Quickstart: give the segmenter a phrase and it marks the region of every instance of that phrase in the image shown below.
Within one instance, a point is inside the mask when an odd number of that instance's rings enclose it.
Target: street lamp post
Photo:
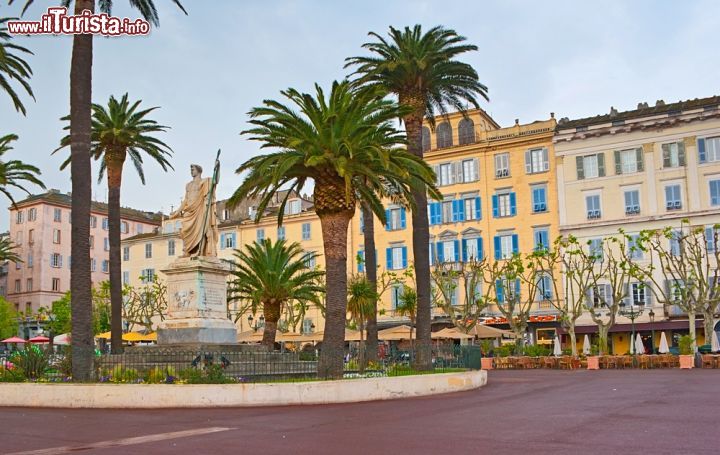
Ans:
[[[632,333],[630,343],[633,355],[633,363],[635,363],[635,358],[637,353],[633,345],[635,341],[635,320],[642,314],[644,310],[640,308],[636,310],[634,305],[627,305],[624,302],[619,305],[621,309],[620,309],[619,313],[624,316],[631,320],[631,329]],[[629,306],[629,310],[625,309]]]
[[[651,309],[648,315],[650,319],[651,327],[651,354],[655,354],[654,330],[654,328],[655,312]]]
[[[251,313],[247,318],[249,326],[255,332],[260,328],[264,326],[264,322],[265,320],[264,315],[260,315],[257,322],[253,325],[254,316]]]

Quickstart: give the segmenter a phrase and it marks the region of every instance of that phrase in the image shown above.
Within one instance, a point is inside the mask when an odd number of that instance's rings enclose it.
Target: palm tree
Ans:
[[[0,238],[0,261],[23,262],[21,258],[18,255],[16,250],[17,246],[9,237],[9,235],[2,235]]]
[[[299,193],[310,180],[314,181],[313,191],[315,210],[321,222],[327,273],[326,324],[318,370],[322,377],[341,377],[347,297],[347,235],[349,223],[355,212],[357,200],[366,201],[376,215],[384,222],[385,216],[381,198],[389,185],[408,199],[417,186],[428,186],[435,197],[440,197],[434,185],[434,174],[423,160],[397,148],[404,140],[403,135],[395,129],[392,122],[402,112],[395,104],[369,91],[360,92],[344,81],[333,83],[329,97],[317,84],[315,95],[301,93],[292,88],[280,93],[292,104],[287,106],[276,100],[265,100],[263,106],[252,109],[250,122],[254,127],[244,132],[253,140],[260,141],[263,148],[276,148],[280,151],[251,158],[237,169],[238,174],[248,172],[246,179],[230,198],[230,205],[235,206],[248,197],[259,199],[256,220],[260,218],[279,189],[287,189],[278,211],[278,224],[282,223],[284,208],[290,193]],[[357,185],[362,178],[365,185]]]
[[[107,108],[98,104],[93,104],[91,143],[91,156],[96,160],[102,160],[99,175],[100,182],[107,170],[108,196],[109,262],[111,313],[111,347],[113,353],[118,354],[122,352],[122,308],[123,304],[121,270],[121,236],[120,195],[123,167],[127,157],[131,160],[143,184],[145,184],[142,153],[150,157],[158,163],[164,171],[172,167],[167,158],[173,152],[166,144],[151,134],[167,131],[168,127],[159,124],[147,116],[159,107],[139,110],[140,100],[130,104],[127,93],[118,101],[114,96],[110,97]],[[65,136],[61,141],[61,145],[53,153],[70,145],[70,136]],[[62,165],[61,169],[65,168],[71,161],[69,157]],[[66,116],[61,120],[70,121],[70,117]],[[69,130],[71,126],[66,126],[64,130]]]
[[[11,134],[0,137],[0,193],[4,194],[11,202],[15,207],[15,201],[10,192],[9,187],[17,188],[25,192],[29,195],[31,193],[22,185],[26,182],[37,185],[44,189],[45,187],[38,177],[42,173],[37,167],[24,163],[19,160],[15,160],[3,161],[3,155],[14,148],[9,144],[18,139],[18,135]]]
[[[72,199],[71,255],[75,258],[71,265],[71,281],[72,331],[72,378],[77,381],[89,381],[93,375],[94,346],[92,323],[92,288],[89,245],[90,229],[91,181],[92,177],[90,159],[91,137],[93,34],[78,34],[73,36],[70,78],[70,115],[72,120],[70,132]],[[145,20],[156,26],[159,26],[159,18],[153,0],[129,0],[130,5],[138,10]],[[95,0],[74,0],[74,14],[79,15],[85,10],[95,13]],[[113,0],[99,0],[101,12],[111,14]],[[23,13],[30,7],[34,0],[26,0]],[[172,0],[183,12],[187,13],[178,0]],[[62,0],[62,5],[68,7],[72,0]]]
[[[411,352],[413,349],[413,330],[416,324],[418,309],[418,296],[416,290],[410,287],[405,287],[399,297],[399,300],[395,312],[397,316],[406,317],[410,320],[410,340]],[[417,331],[415,328],[416,335],[417,337]]]
[[[323,271],[307,268],[307,261],[314,259],[318,254],[304,252],[300,244],[296,242],[288,244],[284,239],[273,243],[269,238],[259,242],[245,245],[245,251],[234,250],[234,260],[225,261],[235,266],[231,272],[232,278],[228,291],[229,299],[244,302],[250,302],[254,313],[261,304],[265,321],[262,344],[273,350],[277,328],[283,307],[291,301],[319,304],[319,297],[324,289],[318,285],[318,278],[324,275]]]
[[[375,284],[371,282],[365,275],[360,274],[356,274],[351,276],[348,286],[348,297],[347,308],[352,320],[357,323],[360,333],[359,368],[362,374],[365,368],[366,362],[364,333],[366,321],[369,321],[376,309],[378,296]],[[375,350],[377,350],[377,344],[375,344]]]
[[[10,80],[16,80],[34,100],[34,95],[28,81],[32,75],[32,71],[28,63],[21,57],[12,53],[12,51],[33,55],[33,53],[25,48],[11,43],[12,36],[8,32],[6,23],[17,18],[0,18],[0,86],[11,98],[16,110],[26,116],[26,110],[19,96],[10,84]]]
[[[401,30],[390,26],[389,41],[373,31],[368,34],[378,41],[363,44],[373,55],[346,58],[346,67],[354,66],[355,84],[372,89],[380,88],[397,97],[400,105],[408,109],[402,119],[407,133],[408,151],[415,156],[422,157],[422,124],[424,117],[433,125],[435,113],[446,114],[448,106],[464,113],[468,102],[479,109],[478,96],[487,99],[487,87],[479,82],[477,73],[470,65],[457,61],[455,57],[466,52],[477,50],[476,46],[463,43],[467,40],[452,30],[437,26],[423,34],[420,24]],[[416,367],[428,370],[431,366],[431,304],[429,250],[429,230],[427,212],[427,194],[419,189],[413,195],[416,208],[412,213],[413,239],[413,252],[416,274],[416,287],[418,299],[417,333],[419,348]]]

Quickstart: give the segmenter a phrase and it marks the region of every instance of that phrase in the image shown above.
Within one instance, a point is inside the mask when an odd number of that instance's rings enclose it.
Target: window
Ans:
[[[153,281],[155,276],[154,269],[150,268],[146,269],[141,270],[141,281],[144,285]]]
[[[26,283],[26,291],[29,292],[33,291],[33,279],[31,278],[27,278]]]
[[[106,237],[104,239],[104,251],[109,251],[109,239],[110,238]]]
[[[484,257],[483,248],[483,243],[482,238],[467,238],[462,240],[462,258],[463,262],[466,262],[476,260],[480,260]]]
[[[127,247],[123,247],[123,261],[129,261],[130,259],[130,248],[126,246]]]
[[[597,219],[601,218],[601,214],[600,195],[589,195],[585,197],[586,201],[586,210],[588,219]]]
[[[311,269],[316,267],[316,257],[314,252],[310,251],[309,251],[305,253],[304,259],[305,265],[306,267]]]
[[[398,246],[396,247],[390,247],[386,249],[386,270],[396,270],[405,269],[407,266],[407,246]]]
[[[60,291],[60,279],[58,278],[53,278],[52,281],[52,291],[56,291],[56,292]]]
[[[580,180],[589,178],[604,177],[605,175],[605,171],[604,154],[600,153],[601,154],[596,154],[576,157],[576,161],[577,179]]]
[[[96,228],[97,226],[97,218],[94,216],[90,216],[90,228]]]
[[[437,146],[439,148],[444,148],[453,146],[452,128],[449,122],[443,122],[438,125],[436,132]]]
[[[720,136],[716,137],[704,138],[697,139],[697,144],[699,161],[700,163],[709,162],[720,161]]]
[[[649,305],[650,301],[650,291],[645,283],[638,282],[636,283],[631,283],[630,287],[631,294],[630,296],[632,305],[639,306]]]
[[[51,255],[50,262],[50,266],[55,268],[59,268],[62,267],[62,257],[60,254],[56,253],[52,253]]]
[[[516,194],[513,192],[505,192],[503,193],[499,193],[492,196],[493,208],[493,217],[495,218],[515,216],[517,212],[516,201]]]
[[[30,208],[28,211],[28,221],[35,221],[37,217],[37,209],[35,208]]]
[[[589,300],[591,301],[594,308],[600,308],[604,306],[608,306],[611,302],[612,290],[610,285],[606,284],[598,284],[597,286],[589,290]]]
[[[596,260],[602,261],[604,253],[603,252],[603,238],[595,238],[588,241],[589,249],[589,255]]]
[[[431,136],[430,129],[427,127],[422,127],[422,148],[423,152],[429,151],[431,147]]]
[[[109,222],[107,217],[103,217],[102,220],[102,229],[104,230],[108,230],[109,228]]]
[[[89,236],[89,245],[90,249],[94,249],[94,236],[90,235],[92,236]]]
[[[91,272],[96,272],[97,269],[96,265],[96,261],[97,262],[95,258],[92,258],[91,261]]]
[[[105,273],[109,273],[109,261],[107,260],[103,260],[101,264],[102,272]]]
[[[389,231],[405,229],[406,227],[406,213],[405,208],[399,208],[385,209],[386,225],[386,230]],[[308,223],[303,224],[303,240],[310,240],[310,224]]]
[[[720,180],[712,180],[709,182],[710,196],[710,203],[712,206],[716,206],[720,205]]]
[[[682,237],[682,233],[678,231],[674,231],[669,239],[669,253],[673,256],[680,256],[681,254],[680,241]]]
[[[396,284],[391,286],[390,290],[391,298],[391,306],[393,310],[402,304],[403,286],[402,284]]]
[[[30,229],[28,232],[28,241],[29,245],[33,245],[34,243],[34,229]]]
[[[145,258],[152,258],[152,243],[146,243],[145,246]]]
[[[616,174],[629,174],[643,171],[644,164],[643,161],[643,151],[641,147],[636,149],[632,149],[619,151],[614,151],[615,159]]]
[[[513,281],[506,279],[502,279],[500,280],[496,280],[496,296],[498,304],[502,304],[508,301],[513,301],[520,296],[520,281],[521,280],[517,279]]]
[[[519,252],[519,242],[517,234],[505,234],[496,236],[494,238],[495,260],[512,258],[512,255]]]
[[[678,210],[682,208],[681,195],[681,188],[679,184],[673,184],[665,187],[665,192],[666,210],[670,211],[673,210]]]
[[[509,153],[502,153],[494,156],[495,174],[496,178],[510,177],[509,160]]]
[[[548,149],[544,148],[540,148],[536,149],[532,149],[525,152],[526,173],[531,174],[545,172],[549,170],[549,156]]]
[[[663,160],[663,168],[672,168],[685,166],[685,151],[684,142],[683,141],[661,145]]]
[[[458,133],[459,145],[471,144],[475,142],[474,122],[468,118],[463,118],[458,124]]]
[[[27,259],[27,267],[32,269],[34,261],[34,256],[32,251],[31,250],[28,254]]]
[[[174,239],[170,239],[169,241],[168,239],[168,256],[174,256],[175,254],[175,241]]]
[[[54,208],[54,214],[53,216],[54,222],[61,222],[62,220],[62,213],[61,209],[57,208]]]
[[[15,262],[16,270],[20,270],[21,268],[21,262],[17,261],[19,262]]]
[[[24,220],[24,212],[25,211],[19,210],[16,215],[16,224],[22,224]]]
[[[123,271],[122,274],[122,281],[123,285],[129,285],[130,281],[130,272],[128,271]]]
[[[286,238],[285,227],[283,226],[281,226],[277,228],[277,236],[278,240],[283,240]]]
[[[231,249],[236,247],[236,233],[232,232],[230,233],[224,233],[220,235],[220,249],[225,249],[229,248]]]
[[[541,186],[535,186],[531,187],[533,213],[540,213],[547,212],[547,190],[545,185]]]
[[[439,171],[438,175],[439,179],[439,186],[451,185],[455,182],[453,168],[453,163],[444,163],[439,166]]]
[[[15,243],[18,245],[22,245],[23,241],[23,231],[18,231],[16,234],[16,235]]]
[[[454,200],[448,200],[442,202],[442,219],[443,223],[449,223],[453,221],[453,216]]]
[[[304,319],[303,320],[302,329],[302,333],[312,333],[314,326],[312,319],[306,318]]]
[[[538,278],[536,295],[535,297],[537,301],[549,300],[553,299],[553,287],[551,277],[547,275],[542,275]]]
[[[459,288],[457,279],[455,279],[446,281],[444,285],[445,289],[444,290],[444,294],[449,297],[450,305],[454,306],[458,305],[459,297]]]
[[[477,159],[466,159],[461,162],[462,170],[462,178],[465,183],[477,181],[479,178],[479,164]]]
[[[285,214],[288,215],[292,215],[297,214],[301,212],[301,201],[298,199],[289,200],[285,208]]]
[[[446,240],[437,242],[435,247],[437,262],[441,263],[446,262],[459,262],[460,258],[459,253],[460,246],[458,240]]]
[[[21,293],[21,281],[20,279],[16,279],[14,289],[15,287],[15,292],[19,293],[20,291]]]
[[[640,213],[639,190],[624,191],[625,213],[627,215],[635,215]]]
[[[136,226],[137,234],[142,234],[144,231],[144,227],[143,225],[138,223]],[[176,224],[177,226],[177,223]]]
[[[356,257],[357,267],[357,272],[360,273],[364,273],[365,271],[365,254],[364,250],[358,250]]]
[[[26,302],[25,307],[25,312],[27,315],[31,315],[32,313],[32,303],[30,302]]]
[[[707,252],[715,252],[716,246],[720,241],[720,230],[716,229],[712,227],[705,227],[705,237],[707,244]]]
[[[442,224],[443,220],[442,215],[442,207],[441,203],[437,202],[432,203],[428,204],[428,209],[429,225],[435,225]]]
[[[120,230],[122,234],[127,234],[129,231],[129,226],[127,222],[125,221],[121,221]]]
[[[303,223],[302,226],[302,240],[306,241],[311,239],[311,224],[309,223]]]
[[[482,218],[481,209],[481,197],[467,197],[461,200],[462,207],[462,218],[467,221],[475,220],[479,220]]]
[[[546,251],[550,248],[549,232],[548,228],[535,228],[533,232],[534,246],[534,251]]]
[[[256,232],[256,241],[259,242],[263,241],[265,238],[265,233],[264,229],[257,229]]]
[[[630,235],[628,240],[628,244],[627,246],[630,259],[643,259],[643,252],[638,244],[639,235]]]

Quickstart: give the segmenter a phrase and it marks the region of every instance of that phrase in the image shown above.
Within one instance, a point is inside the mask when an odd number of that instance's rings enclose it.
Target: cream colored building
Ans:
[[[620,113],[613,109],[610,114],[570,121],[560,120],[554,140],[557,168],[558,201],[560,232],[564,235],[573,234],[583,241],[592,241],[616,234],[620,227],[633,236],[642,230],[679,226],[682,219],[689,219],[692,225],[711,226],[720,222],[720,96],[668,104],[659,101],[652,107],[642,104],[635,110]],[[626,302],[644,311],[636,322],[644,337],[650,334],[649,314],[651,309],[655,315],[655,330],[667,330],[669,335],[683,328],[683,314],[676,308],[663,308],[640,283],[631,283]],[[617,353],[626,350],[630,321],[620,316],[613,339]],[[578,321],[588,326],[586,332],[591,332],[594,326],[588,315]]]

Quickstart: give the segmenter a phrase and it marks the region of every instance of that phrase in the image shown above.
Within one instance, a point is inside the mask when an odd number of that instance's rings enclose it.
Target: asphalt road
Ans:
[[[675,370],[567,371],[490,371],[488,386],[476,391],[415,399],[342,405],[240,409],[114,410],[53,410],[18,408],[0,408],[0,453],[28,452],[36,454],[66,453],[131,454],[322,454],[596,454],[720,454],[720,370]]]

